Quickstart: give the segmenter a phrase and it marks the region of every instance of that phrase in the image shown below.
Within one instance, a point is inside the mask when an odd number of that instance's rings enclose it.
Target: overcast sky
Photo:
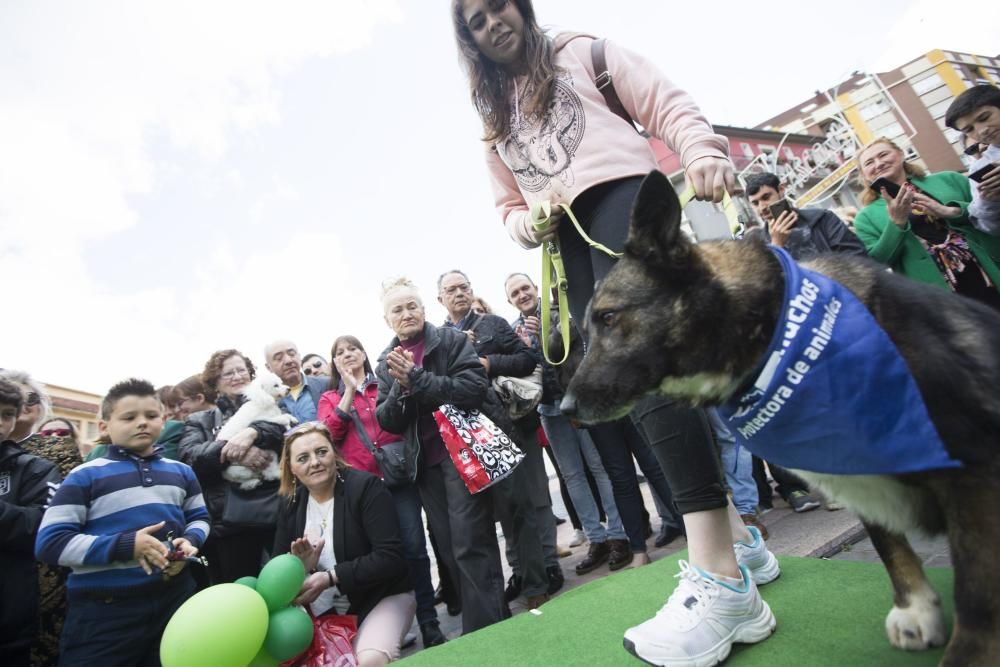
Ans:
[[[481,131],[456,54],[447,3],[411,0],[350,2],[60,2],[4,0],[0,5],[0,282],[9,291],[0,331],[0,367],[27,369],[43,381],[101,393],[122,377],[135,375],[170,384],[199,371],[213,350],[236,346],[258,361],[265,341],[290,336],[304,352],[328,353],[334,337],[348,332],[359,336],[374,358],[391,338],[379,306],[379,285],[385,277],[407,274],[421,286],[432,322],[443,320],[433,283],[444,269],[463,268],[480,294],[506,317],[514,314],[503,298],[502,279],[513,270],[537,274],[541,259],[510,242],[495,213],[478,139]],[[653,59],[673,80],[690,91],[714,123],[751,126],[843,80],[852,70],[889,70],[933,48],[995,55],[999,50],[1000,3],[984,0],[950,4],[930,0],[838,3],[537,0],[536,13],[543,25],[603,35]]]

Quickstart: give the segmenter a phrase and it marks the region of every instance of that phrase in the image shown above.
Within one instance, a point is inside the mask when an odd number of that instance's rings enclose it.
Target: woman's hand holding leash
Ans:
[[[695,191],[696,198],[700,200],[707,200],[717,203],[722,201],[726,192],[737,194],[739,189],[732,163],[728,159],[714,156],[704,156],[693,161],[686,170],[686,178]]]

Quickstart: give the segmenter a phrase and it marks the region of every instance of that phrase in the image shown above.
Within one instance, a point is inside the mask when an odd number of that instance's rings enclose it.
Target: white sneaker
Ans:
[[[755,583],[759,586],[769,583],[780,576],[780,567],[776,558],[767,548],[765,542],[756,526],[747,526],[748,530],[755,539],[750,545],[740,542],[734,543],[735,554],[738,563],[748,569]]]
[[[741,566],[743,591],[721,582],[692,567],[685,561],[680,561],[679,584],[666,603],[653,618],[626,631],[623,642],[625,649],[646,663],[663,667],[710,667],[724,660],[730,652],[733,643],[756,643],[764,640],[773,632],[776,622],[770,609],[760,596],[747,568]]]
[[[578,529],[579,530],[575,530],[572,538],[568,545],[572,548],[580,546],[587,542],[587,538],[584,532]]]

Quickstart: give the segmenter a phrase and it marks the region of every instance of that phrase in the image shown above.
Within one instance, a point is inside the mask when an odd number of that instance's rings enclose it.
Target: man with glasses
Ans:
[[[508,480],[503,492],[496,495],[495,507],[507,540],[507,559],[513,571],[504,597],[509,602],[523,594],[531,607],[538,606],[563,586],[564,578],[558,560],[555,525],[548,488],[548,480],[537,435],[539,424],[537,412],[532,412],[513,423],[513,432],[504,429],[525,453],[525,458]],[[469,279],[461,270],[451,270],[438,278],[439,301],[449,312],[444,326],[459,330],[467,335],[490,381],[499,376],[524,377],[532,375],[540,359],[518,336],[504,319],[496,315],[475,313],[471,308],[475,298]]]
[[[321,356],[315,353],[311,353],[305,355],[302,359],[302,371],[307,376],[314,376],[331,377],[331,368],[328,362]]]
[[[279,403],[301,423],[316,420],[318,403],[322,395],[328,388],[329,379],[310,373],[304,373],[300,364],[300,358],[296,345],[286,339],[279,339],[266,346],[264,350],[266,368],[279,377],[289,389],[289,392]]]

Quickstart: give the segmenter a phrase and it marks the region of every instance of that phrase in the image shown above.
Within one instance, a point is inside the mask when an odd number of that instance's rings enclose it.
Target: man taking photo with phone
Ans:
[[[966,138],[986,147],[969,169],[973,198],[968,210],[973,225],[982,231],[996,235],[1000,234],[1000,89],[992,85],[978,85],[966,90],[955,99],[946,111],[945,120],[947,126],[962,133]]]
[[[775,173],[756,173],[748,178],[746,191],[750,202],[766,227],[761,231],[767,241],[778,247],[782,247],[797,260],[801,261],[822,253],[834,252],[866,256],[865,248],[856,236],[840,218],[827,209],[810,207],[801,209],[795,208],[785,197],[785,187]],[[747,236],[755,234],[752,229]]]

